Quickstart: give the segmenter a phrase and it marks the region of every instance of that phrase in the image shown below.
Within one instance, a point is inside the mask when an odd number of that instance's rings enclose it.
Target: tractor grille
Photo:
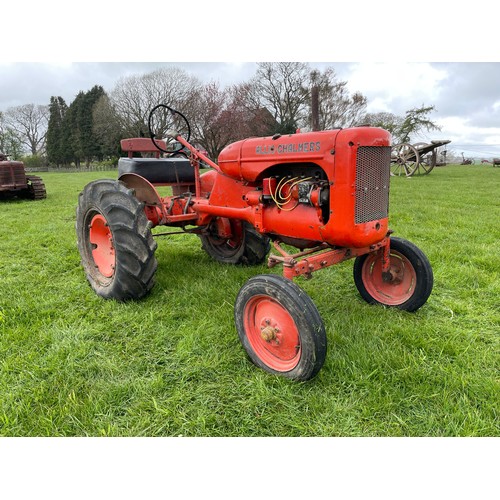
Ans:
[[[15,162],[4,162],[4,164],[0,166],[0,186],[13,187],[22,186],[26,184],[24,168],[20,162],[17,166]]]
[[[355,223],[358,224],[388,217],[389,190],[391,147],[362,146],[358,148],[356,166]]]

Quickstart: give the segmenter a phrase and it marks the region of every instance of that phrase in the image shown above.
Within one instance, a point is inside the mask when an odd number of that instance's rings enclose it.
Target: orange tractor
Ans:
[[[392,236],[388,226],[388,213],[391,149],[389,132],[379,128],[361,127],[247,139],[227,145],[215,163],[190,144],[190,125],[182,113],[160,103],[149,114],[150,138],[123,139],[121,145],[127,156],[119,160],[119,180],[99,180],[89,183],[80,195],[77,211],[76,229],[83,268],[92,287],[99,296],[122,301],[144,297],[153,287],[157,265],[152,226],[172,226],[199,236],[204,250],[218,262],[230,264],[261,264],[267,259],[269,267],[282,266],[284,275],[262,274],[249,279],[239,291],[234,306],[235,324],[241,341],[251,360],[265,370],[297,380],[307,380],[315,376],[323,365],[326,354],[326,333],[322,319],[313,301],[292,279],[301,276],[309,279],[313,273],[348,259],[354,259],[354,283],[365,302],[415,311],[427,301],[433,286],[432,268],[425,254],[412,243]],[[158,192],[157,186],[171,186],[171,194],[163,197]],[[149,157],[137,157],[138,152],[149,153]]]

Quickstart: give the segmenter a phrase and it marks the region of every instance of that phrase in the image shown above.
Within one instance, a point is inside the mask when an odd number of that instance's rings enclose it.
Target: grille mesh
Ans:
[[[16,186],[26,184],[24,169],[21,164],[13,166],[11,162],[5,162],[6,164],[0,166],[0,185],[7,186]]]
[[[388,217],[389,190],[391,147],[360,146],[358,150],[356,165],[355,224],[358,224]]]

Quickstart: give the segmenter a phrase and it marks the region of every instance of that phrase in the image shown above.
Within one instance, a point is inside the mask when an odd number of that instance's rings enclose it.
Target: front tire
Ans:
[[[410,242],[401,238],[391,237],[390,242],[390,269],[391,279],[384,280],[382,273],[382,251],[362,255],[355,259],[353,270],[354,279],[357,289],[364,300],[371,304],[380,304],[393,307],[412,312],[420,308],[427,300],[432,290],[433,284],[433,274],[431,265],[426,256],[420,249]]]
[[[76,215],[76,230],[81,261],[88,281],[97,294],[107,299],[115,299],[121,301],[142,298],[153,288],[157,263],[154,253],[157,247],[150,230],[151,225],[146,216],[142,205],[122,182],[110,180],[99,180],[89,183],[80,194]]]
[[[293,380],[305,381],[314,377],[324,364],[326,353],[326,334],[323,322],[315,305],[308,295],[292,281],[276,275],[259,275],[247,281],[238,294],[234,310],[236,326],[240,340],[248,355],[254,364],[268,372],[284,376]]]

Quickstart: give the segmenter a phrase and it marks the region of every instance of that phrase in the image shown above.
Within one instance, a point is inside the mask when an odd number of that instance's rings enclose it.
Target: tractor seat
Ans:
[[[122,150],[128,153],[128,158],[119,158],[118,165],[118,172],[119,176],[132,173],[142,176],[152,184],[194,184],[195,178],[194,169],[188,159],[181,157],[160,158],[160,151],[153,143],[151,139],[143,138],[132,138],[121,140],[121,146]],[[156,156],[152,158],[133,157],[134,152],[147,153],[152,153]],[[155,140],[162,149],[166,149],[166,143],[162,140]]]

